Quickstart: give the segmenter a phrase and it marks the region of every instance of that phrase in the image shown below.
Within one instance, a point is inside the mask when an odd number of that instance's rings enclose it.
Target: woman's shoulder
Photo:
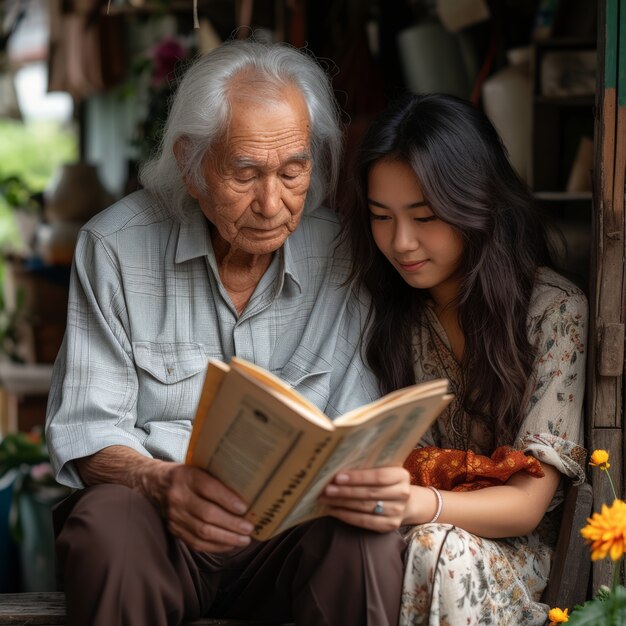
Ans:
[[[569,279],[548,267],[540,267],[537,272],[528,310],[530,320],[536,322],[556,317],[561,318],[565,317],[579,321],[582,325],[586,322],[588,313],[587,298],[584,292]]]
[[[587,304],[587,297],[582,289],[576,285],[570,280],[549,267],[540,267],[535,276],[535,282],[530,300],[530,309],[532,314],[534,308],[535,312],[539,312],[551,304],[572,302],[574,304],[583,304],[586,308]]]

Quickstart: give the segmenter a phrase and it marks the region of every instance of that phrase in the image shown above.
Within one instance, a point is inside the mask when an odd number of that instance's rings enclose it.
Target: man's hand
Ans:
[[[320,501],[329,507],[328,514],[353,525],[379,532],[388,532],[399,528],[403,521],[410,494],[410,478],[408,472],[401,467],[386,467],[382,468],[359,470],[347,470],[337,474],[325,489]]]
[[[253,526],[241,516],[247,508],[238,496],[202,469],[146,457],[131,449],[123,446],[111,446],[92,455],[75,460],[82,479],[86,485],[109,483],[124,485],[143,494],[166,518],[170,532],[182,539],[191,549],[208,552],[223,552],[249,544]]]
[[[222,552],[249,544],[253,525],[241,516],[246,510],[246,506],[237,495],[202,469],[174,463],[169,470],[170,477],[169,486],[162,497],[162,512],[166,518],[171,532],[182,539],[192,549],[205,552]]]

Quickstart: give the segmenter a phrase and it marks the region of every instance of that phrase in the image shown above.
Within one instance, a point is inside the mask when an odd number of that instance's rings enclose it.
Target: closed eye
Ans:
[[[257,173],[254,169],[250,168],[243,168],[233,173],[233,177],[237,183],[248,183],[252,181],[257,177]]]
[[[293,181],[299,178],[305,174],[308,169],[307,164],[301,164],[292,164],[287,168],[280,172],[280,176],[286,181]]]
[[[371,220],[380,221],[386,221],[390,219],[391,219],[391,217],[387,215],[383,215],[377,214],[370,212],[370,218]]]
[[[426,223],[431,222],[437,219],[438,218],[434,215],[430,215],[432,216],[422,217],[415,217],[414,220],[420,223]]]

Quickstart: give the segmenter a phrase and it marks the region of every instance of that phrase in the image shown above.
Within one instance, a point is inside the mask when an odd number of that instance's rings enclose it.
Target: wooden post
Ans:
[[[626,0],[598,0],[598,68],[595,125],[594,229],[591,275],[587,413],[587,440],[591,450],[601,448],[609,451],[615,472],[613,476],[619,495],[623,495],[624,473],[624,430],[623,425],[624,399],[623,395],[625,300],[625,244],[626,240],[624,198],[626,157]],[[594,510],[599,511],[602,503],[611,503],[613,497],[607,481],[594,474]],[[592,584],[594,593],[601,584],[610,584],[612,565],[608,560],[594,563]]]

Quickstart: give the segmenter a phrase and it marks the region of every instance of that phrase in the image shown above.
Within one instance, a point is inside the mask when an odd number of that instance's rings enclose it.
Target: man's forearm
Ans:
[[[171,481],[170,472],[173,464],[149,458],[144,456],[132,449],[124,446],[110,446],[92,455],[78,459],[75,462],[84,483],[89,486],[99,484],[108,483],[124,485],[141,493],[160,509],[163,503],[163,495],[166,491]]]

